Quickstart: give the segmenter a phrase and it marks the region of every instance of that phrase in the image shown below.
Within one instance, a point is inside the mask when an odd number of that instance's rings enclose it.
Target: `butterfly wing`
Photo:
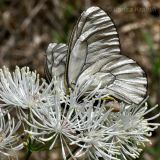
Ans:
[[[50,79],[55,76],[59,77],[60,79],[64,79],[64,75],[66,63],[66,57],[68,48],[66,44],[60,44],[54,43],[50,43],[48,47],[46,53],[47,53],[46,64],[47,62],[46,69],[46,74],[47,74],[49,79]]]
[[[101,87],[99,91],[105,94],[109,94],[115,96],[115,97],[128,103],[140,103],[143,99],[146,94],[147,79],[143,70],[136,63],[136,62],[130,59],[125,56],[120,54],[120,45],[118,35],[115,27],[112,21],[108,15],[102,10],[98,7],[91,7],[82,13],[82,14],[73,31],[70,41],[68,51],[66,78],[69,87],[74,88],[75,85],[80,85],[84,83],[89,77],[94,77],[94,82],[90,88],[90,90],[95,87],[101,82]]]

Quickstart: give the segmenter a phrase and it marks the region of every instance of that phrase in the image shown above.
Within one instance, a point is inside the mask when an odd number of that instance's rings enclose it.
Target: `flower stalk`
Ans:
[[[29,160],[30,157],[32,153],[31,146],[32,145],[31,142],[31,138],[29,136],[28,141],[28,143],[27,148],[28,146],[27,151],[27,152],[25,160]]]

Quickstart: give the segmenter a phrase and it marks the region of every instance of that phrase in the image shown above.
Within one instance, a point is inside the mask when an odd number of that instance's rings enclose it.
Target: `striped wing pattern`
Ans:
[[[75,84],[81,85],[91,77],[94,77],[94,82],[90,88],[91,90],[101,83],[101,89],[98,91],[104,94],[109,94],[119,99],[128,103],[140,103],[144,98],[146,94],[147,80],[144,71],[136,63],[136,62],[123,55],[120,54],[120,47],[118,35],[115,27],[112,21],[108,15],[102,10],[98,7],[92,7],[83,12],[74,29],[70,39],[67,65],[67,71],[66,78],[69,87],[74,88]]]
[[[104,11],[97,7],[92,7],[87,10],[88,11],[83,12],[73,31],[69,45],[69,51],[67,67],[67,73],[68,71],[67,78],[68,83],[71,87],[75,85],[78,78],[82,72],[97,61],[110,55],[114,55],[119,54],[120,50],[119,45],[119,40],[116,29],[113,23],[110,18]]]
[[[147,80],[145,74],[142,69],[138,66],[136,62],[123,55],[112,55],[98,61],[84,71],[80,76],[77,83],[80,85],[84,83],[85,80],[92,77],[94,78],[94,82],[90,88],[91,90],[95,88],[101,83],[101,87],[98,91],[103,95],[111,95],[115,97],[128,103],[135,103],[137,104],[141,102],[144,98],[146,94],[147,90]]]
[[[68,48],[66,44],[60,44],[54,43],[50,43],[47,49],[47,61],[46,59],[47,63],[47,70],[48,74],[52,77],[57,76],[61,79],[64,78],[64,75],[66,63],[66,57]]]

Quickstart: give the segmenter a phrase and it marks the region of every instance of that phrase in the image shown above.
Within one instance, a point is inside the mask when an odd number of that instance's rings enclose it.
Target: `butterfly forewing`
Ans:
[[[87,67],[94,63],[98,60],[103,58],[109,55],[110,54],[115,55],[113,54],[117,54],[120,52],[118,35],[113,23],[110,18],[104,11],[97,7],[92,7],[87,10],[87,11],[83,12],[77,24],[76,25],[71,38],[69,45],[69,50],[68,67],[68,72],[67,76],[68,84],[72,86],[75,84],[79,76],[86,68],[87,65]]]
[[[119,99],[128,103],[140,103],[144,99],[146,92],[147,80],[143,70],[136,64],[136,62],[120,54],[119,40],[117,32],[115,27],[112,21],[108,15],[102,10],[98,7],[92,7],[83,12],[73,31],[69,44],[67,63],[66,78],[69,87],[74,88],[75,85],[79,85],[83,84],[88,78],[94,77],[94,82],[91,86],[89,90],[96,88],[99,83],[101,83],[101,87],[99,91],[100,92],[105,95],[109,94]]]

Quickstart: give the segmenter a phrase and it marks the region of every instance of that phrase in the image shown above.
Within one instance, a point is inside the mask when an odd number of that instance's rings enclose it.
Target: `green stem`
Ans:
[[[31,150],[28,150],[25,160],[29,160],[30,156],[31,156],[32,152]]]
[[[31,146],[32,142],[31,141],[30,135],[28,135],[28,149],[25,160],[29,160],[30,157],[32,153]],[[31,119],[31,112],[29,108],[29,112],[28,116],[29,122]]]

